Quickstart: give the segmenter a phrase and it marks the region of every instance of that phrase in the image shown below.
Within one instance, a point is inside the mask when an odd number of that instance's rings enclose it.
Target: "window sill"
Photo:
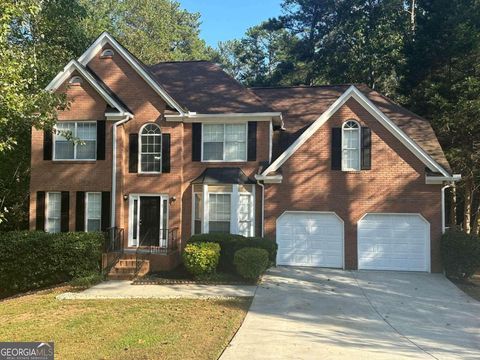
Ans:
[[[158,176],[164,174],[161,172],[149,173],[143,172],[139,172],[135,175],[143,177],[153,177]]]
[[[98,160],[76,160],[60,159],[58,160],[51,160],[51,162],[58,164],[73,164],[71,163],[78,164],[91,164],[96,162]]]

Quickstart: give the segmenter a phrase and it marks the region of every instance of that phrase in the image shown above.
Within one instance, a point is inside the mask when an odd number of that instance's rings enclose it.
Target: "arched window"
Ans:
[[[112,49],[106,49],[101,53],[101,57],[113,57],[114,53]]]
[[[162,146],[161,141],[162,141],[161,132],[159,126],[152,123],[150,123],[143,126],[140,132],[140,139],[139,143],[140,149],[140,172],[150,172],[157,173],[161,171],[161,150]]]
[[[69,83],[71,85],[78,85],[82,84],[83,80],[80,76],[74,76],[70,78]]]
[[[357,121],[349,120],[344,123],[342,127],[342,170],[346,171],[353,170],[360,170],[360,127]]]

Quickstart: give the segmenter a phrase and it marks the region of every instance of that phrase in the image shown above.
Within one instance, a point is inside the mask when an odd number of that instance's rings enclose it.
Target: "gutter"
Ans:
[[[257,181],[257,183],[262,189],[261,208],[261,235],[262,239],[264,236],[264,225],[265,213],[264,209],[265,199],[265,189],[264,184],[263,184],[259,181]]]
[[[446,224],[445,197],[445,191],[446,189],[454,186],[454,182],[452,182],[446,185],[441,188],[441,208],[442,206],[441,218],[442,234],[444,234],[446,230]]]
[[[112,149],[112,176],[111,199],[111,212],[110,227],[113,228],[116,226],[116,177],[117,167],[116,163],[117,143],[117,127],[124,124],[132,118],[133,118],[133,115],[129,113],[125,113],[123,119],[118,121],[113,124]]]

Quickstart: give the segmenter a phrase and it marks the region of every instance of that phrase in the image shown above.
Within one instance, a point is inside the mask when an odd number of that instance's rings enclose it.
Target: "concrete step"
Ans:
[[[135,258],[133,259],[130,258],[126,259],[122,258],[114,265],[108,274],[106,278],[113,280],[132,280],[135,278],[135,274],[137,270],[137,262]],[[148,260],[144,260],[139,270],[138,269],[137,277],[142,277],[148,274],[150,269],[150,265]]]

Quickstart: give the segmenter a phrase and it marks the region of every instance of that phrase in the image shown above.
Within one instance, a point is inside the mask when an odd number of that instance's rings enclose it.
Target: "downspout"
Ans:
[[[117,127],[124,124],[132,118],[132,114],[128,114],[123,120],[118,121],[113,124],[113,133],[112,140],[113,144],[112,149],[112,177],[111,200],[111,217],[110,226],[115,229],[116,223],[116,178],[117,164],[116,160],[117,150]]]
[[[441,188],[441,201],[442,213],[441,211],[442,219],[442,234],[445,233],[446,229],[446,225],[445,207],[445,190],[448,188],[454,186],[452,185],[454,184],[450,183]]]
[[[257,184],[262,188],[261,207],[261,236],[263,239],[264,235],[264,208],[265,196],[264,198],[265,191],[264,184],[263,184],[259,181],[257,181]]]

